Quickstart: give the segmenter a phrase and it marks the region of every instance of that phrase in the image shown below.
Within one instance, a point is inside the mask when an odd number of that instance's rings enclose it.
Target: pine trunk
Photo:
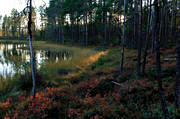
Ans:
[[[71,33],[72,45],[74,45],[74,20],[75,19],[71,18]]]
[[[179,10],[178,16],[179,14],[179,22],[178,26],[177,39],[177,50],[176,48],[177,56],[177,64],[176,68],[177,68],[176,76],[175,91],[175,99],[176,113],[178,116],[180,113],[180,12]],[[180,4],[180,2],[178,3]],[[180,6],[179,7],[180,10]]]
[[[124,0],[124,16],[123,29],[123,37],[121,45],[122,43],[121,54],[120,68],[120,75],[124,74],[123,73],[123,69],[124,59],[124,50],[125,36],[125,23],[126,9],[126,0]]]
[[[32,47],[32,28],[31,30],[32,22],[32,0],[30,0],[30,4],[29,17],[28,25],[29,39],[29,44],[31,56],[31,60],[32,70],[32,74],[33,86],[32,91],[33,97],[35,100],[35,93],[36,95],[35,89],[36,85],[35,76],[35,68],[34,59],[34,55]]]
[[[155,0],[154,3],[155,7],[155,11],[154,15],[155,14],[154,18],[155,22],[153,23],[155,23],[154,28],[155,26],[155,32],[154,30],[155,34],[156,50],[156,72],[158,83],[160,97],[162,108],[165,118],[166,119],[170,119],[168,110],[165,97],[164,92],[162,87],[162,83],[161,70],[160,54],[160,47],[159,32],[160,23],[159,16],[159,11],[158,0]]]
[[[103,0],[103,8],[104,6],[103,15],[103,20],[104,24],[103,22],[104,26],[104,41],[103,46],[106,46],[107,38],[107,17],[106,19],[107,15],[106,8],[105,9],[106,5],[106,0]]]
[[[148,25],[146,34],[145,45],[143,59],[142,70],[142,74],[144,74],[145,73],[146,63],[147,51],[148,47],[148,43],[150,35],[150,31],[152,18],[151,11],[152,10],[151,7],[152,0],[150,0],[150,8],[148,16]]]
[[[139,10],[138,9],[139,13],[139,27],[138,32],[139,30],[138,35],[138,51],[137,66],[137,75],[139,76],[141,73],[141,56],[142,42],[142,0],[139,0],[139,8],[138,6]]]

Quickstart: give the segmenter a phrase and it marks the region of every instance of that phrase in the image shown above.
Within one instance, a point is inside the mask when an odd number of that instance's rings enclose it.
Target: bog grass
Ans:
[[[54,82],[62,82],[63,79],[69,79],[75,75],[78,75],[85,71],[89,66],[98,60],[100,56],[108,54],[107,53],[107,51],[97,50],[93,48],[78,47],[62,45],[54,43],[50,43],[45,41],[33,41],[32,43],[34,51],[35,50],[47,50],[53,52],[67,51],[71,53],[72,55],[72,59],[70,60],[64,61],[66,60],[59,60],[58,62],[52,61],[51,60],[42,64],[40,68],[39,70],[38,68],[38,73],[42,74],[45,80],[50,80]],[[0,40],[0,43],[19,44],[27,44],[26,46],[21,49],[29,49],[28,43],[29,43],[27,39],[27,41],[17,40]],[[17,59],[17,63],[19,62]]]

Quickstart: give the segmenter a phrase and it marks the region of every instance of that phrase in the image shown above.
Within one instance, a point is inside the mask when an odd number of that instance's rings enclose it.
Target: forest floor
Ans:
[[[26,91],[26,86],[23,85],[29,85],[27,81],[22,84],[23,93],[21,93],[15,96],[7,97],[6,99],[0,100],[0,118],[11,119],[23,119],[28,118],[35,119],[39,119],[43,118],[48,119],[66,119],[73,119],[77,118],[82,119],[129,119],[159,119],[163,118],[163,112],[162,114],[160,99],[158,91],[158,83],[156,79],[156,71],[155,64],[156,66],[155,54],[151,54],[149,49],[147,58],[146,73],[143,75],[138,77],[136,74],[136,68],[137,56],[136,50],[130,49],[125,49],[125,54],[124,73],[121,77],[119,74],[120,64],[120,48],[109,48],[102,51],[98,54],[90,56],[87,60],[93,61],[87,65],[85,69],[80,67],[81,73],[75,74],[70,74],[66,76],[66,80],[67,78],[70,83],[59,86],[55,86],[52,84],[45,84],[43,79],[45,78],[40,74],[37,77],[37,84],[40,88],[37,92],[35,101],[30,95],[28,91]],[[171,118],[175,118],[174,107],[174,85],[176,74],[176,56],[175,51],[176,47],[172,45],[171,47],[161,48],[161,57],[162,69],[163,87],[165,92],[166,100],[171,117]]]

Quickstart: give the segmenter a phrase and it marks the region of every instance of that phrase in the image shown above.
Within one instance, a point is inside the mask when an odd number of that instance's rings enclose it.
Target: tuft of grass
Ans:
[[[3,77],[0,77],[0,100],[2,100],[8,97],[15,96],[19,94],[19,90],[18,92],[15,87],[17,86],[15,85],[16,79],[11,77],[12,76],[7,75],[5,80]],[[14,76],[17,78],[18,78],[18,76]]]

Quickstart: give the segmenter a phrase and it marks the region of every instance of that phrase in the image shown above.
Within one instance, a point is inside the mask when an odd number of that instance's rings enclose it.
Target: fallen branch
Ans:
[[[164,61],[176,61],[176,58],[165,58]]]
[[[122,87],[126,87],[125,86],[119,83],[112,81],[112,83],[118,85]]]

